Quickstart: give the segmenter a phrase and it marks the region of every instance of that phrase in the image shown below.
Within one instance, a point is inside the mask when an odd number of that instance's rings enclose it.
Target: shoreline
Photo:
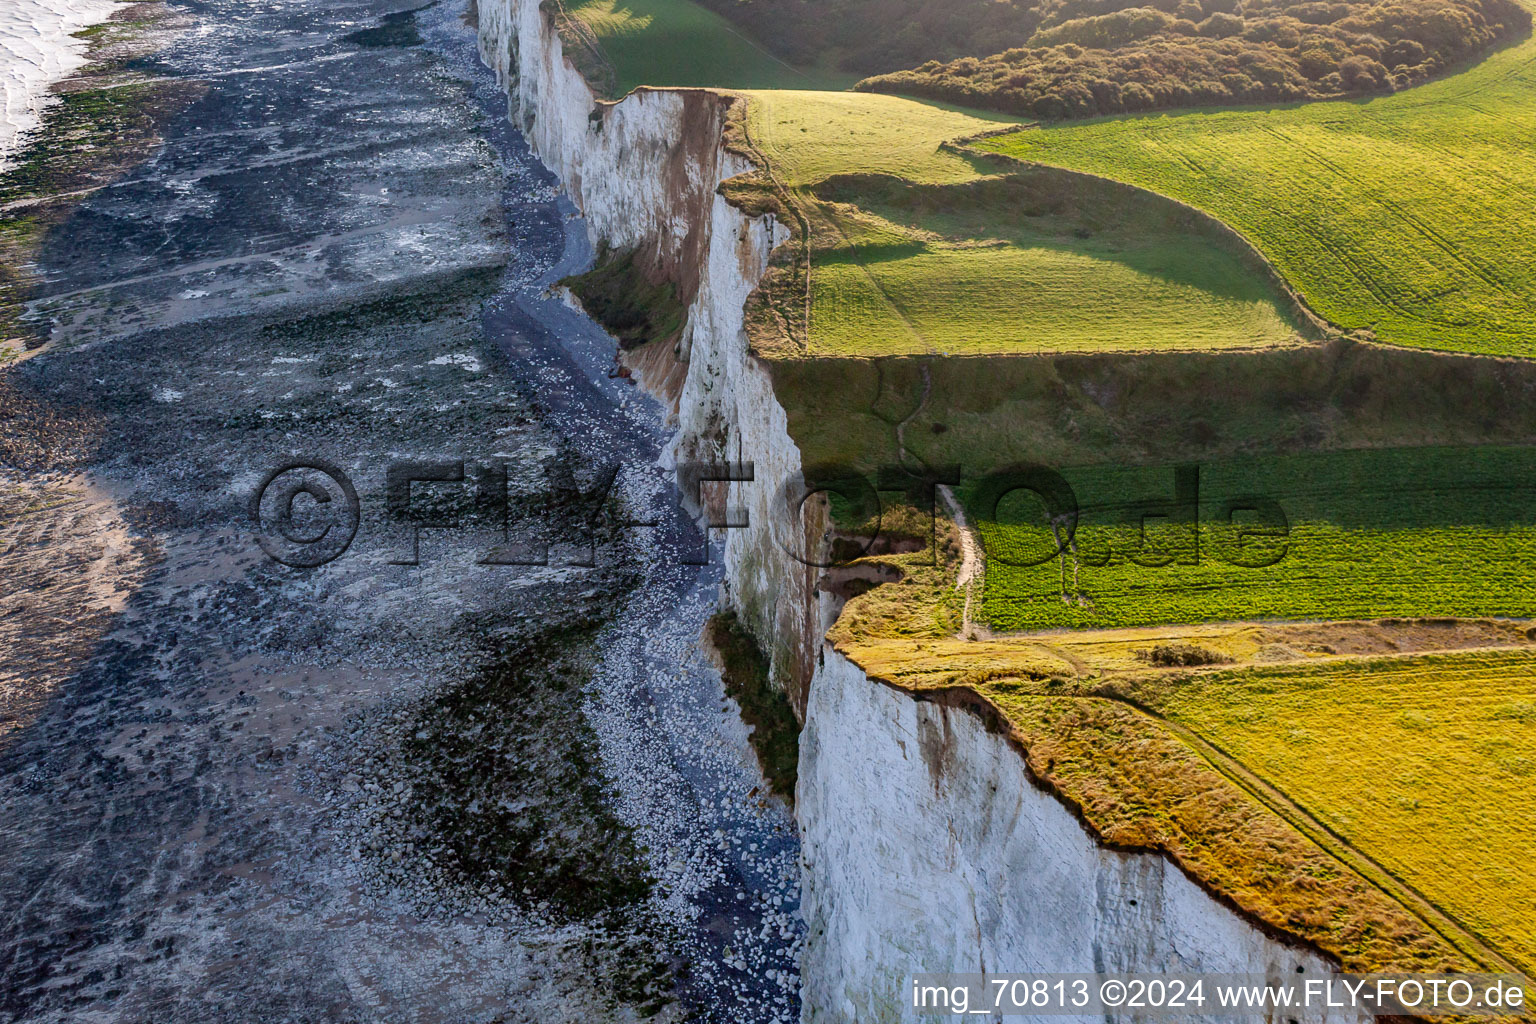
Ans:
[[[787,805],[758,796],[768,789],[736,702],[726,697],[720,675],[702,641],[705,622],[717,608],[724,566],[688,563],[704,539],[682,507],[664,455],[677,430],[659,398],[612,372],[617,344],[598,323],[566,302],[556,286],[569,275],[589,269],[596,258],[583,217],[555,173],[529,149],[527,137],[505,115],[493,72],[474,51],[474,39],[455,35],[457,18],[447,13],[416,17],[427,46],[449,56],[458,48],[487,119],[487,137],[504,157],[533,160],[556,190],[561,245],[551,261],[531,278],[511,268],[503,289],[487,306],[485,329],[510,362],[533,369],[544,385],[539,402],[550,421],[563,420],[582,441],[572,446],[600,462],[616,459],[624,468],[619,487],[640,518],[656,525],[633,535],[642,580],[601,634],[591,689],[582,708],[599,742],[601,773],[615,789],[617,814],[641,838],[657,889],[647,908],[679,936],[673,953],[689,960],[691,976],[678,993],[706,1021],[746,1022],[799,1019],[798,954],[804,931],[799,917],[798,836]],[[507,195],[510,236],[528,219],[514,190]]]
[[[68,305],[69,295],[50,294],[41,256],[50,236],[102,188],[128,184],[125,178],[161,144],[163,125],[207,88],[193,79],[151,76],[132,69],[130,62],[162,52],[188,19],[151,0],[111,0],[117,10],[82,42],[84,60],[47,89],[52,102],[41,104],[38,124],[15,140],[8,165],[0,169],[0,367],[31,356],[54,339],[59,322],[51,312],[38,306],[58,299]]]
[[[56,102],[54,87],[84,67],[89,61],[89,40],[80,38],[75,34],[108,21],[121,4],[116,0],[12,0],[0,14],[0,58],[5,64],[0,76],[0,173],[11,168],[30,137],[41,125],[49,103]]]

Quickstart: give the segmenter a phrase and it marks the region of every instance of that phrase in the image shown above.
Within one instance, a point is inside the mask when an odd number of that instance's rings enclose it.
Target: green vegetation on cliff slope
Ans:
[[[600,245],[593,268],[585,272],[565,278],[559,283],[571,289],[588,314],[626,349],[638,347],[651,342],[671,342],[677,339],[685,326],[687,310],[670,281],[652,282],[644,269],[638,266],[634,250],[617,251]]]
[[[712,617],[704,632],[720,663],[722,679],[727,695],[739,704],[743,721],[751,728],[749,739],[772,792],[786,801],[793,802],[797,778],[800,727],[786,693],[771,684],[769,661],[756,640],[733,612],[721,612]]]
[[[1531,15],[1511,0],[1367,0],[1321,3],[1310,0],[1182,0],[1176,5],[1066,4],[1083,16],[1051,15],[1047,25],[1020,46],[979,60],[980,53],[865,79],[858,88],[913,95],[1055,119],[1178,107],[1285,102],[1334,98],[1408,88],[1530,31]]]
[[[702,0],[800,63],[837,65],[872,77],[859,86],[1051,118],[1202,104],[1287,101],[1398,89],[1421,82],[1530,29],[1529,16],[1509,0],[1008,0]]]

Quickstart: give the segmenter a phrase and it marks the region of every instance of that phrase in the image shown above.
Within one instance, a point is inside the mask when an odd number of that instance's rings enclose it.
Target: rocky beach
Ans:
[[[22,150],[2,210],[36,242],[7,278],[27,345],[7,366],[0,473],[0,799],[7,834],[0,848],[0,1016],[7,1020],[786,1021],[797,1018],[798,846],[790,814],[769,791],[702,636],[722,581],[662,465],[669,427],[662,409],[615,369],[613,342],[553,288],[594,259],[581,219],[514,129],[457,3],[412,10],[384,2],[265,3],[212,0],[145,9],[137,48],[113,69],[141,99],[135,146],[97,145],[89,187],[64,189]],[[273,482],[297,519],[275,528],[300,546],[352,531],[339,555],[312,569],[271,558]]]

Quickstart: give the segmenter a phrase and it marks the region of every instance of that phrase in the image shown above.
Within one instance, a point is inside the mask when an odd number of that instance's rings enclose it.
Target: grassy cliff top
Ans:
[[[1078,177],[1024,172],[950,148],[949,139],[1007,126],[1008,120],[890,96],[798,91],[749,91],[745,133],[772,181],[766,186],[797,213],[803,243],[780,257],[795,264],[763,290],[785,306],[764,319],[771,329],[752,332],[756,350],[768,356],[1022,353],[1272,347],[1295,342],[1300,327],[1284,296],[1252,254],[1175,205]]]
[[[745,90],[750,103],[748,122],[752,139],[783,183],[793,187],[807,187],[838,175],[888,175],[919,184],[947,185],[968,182],[997,172],[980,160],[943,148],[951,139],[1019,124],[1020,119],[911,100],[903,97],[861,93],[794,90]]]
[[[781,312],[762,321],[792,325],[754,335],[760,351],[773,356],[1251,349],[1289,344],[1310,333],[1306,314],[1285,294],[1287,285],[1332,324],[1391,344],[1502,355],[1536,354],[1536,262],[1524,240],[1536,230],[1536,180],[1530,140],[1536,136],[1536,43],[1528,40],[1438,81],[1374,100],[1307,104],[1274,109],[1210,110],[1024,127],[961,150],[950,143],[1006,126],[1007,118],[891,96],[820,91],[836,81],[783,64],[718,16],[685,0],[591,1],[568,8],[599,44],[622,91],[637,84],[710,86],[747,92],[751,138],[810,238],[779,295],[800,294],[798,321]],[[1104,206],[1079,206],[1051,224],[1038,219],[1040,203],[1002,197],[970,224],[945,216],[957,195],[926,193],[894,210],[888,186],[861,192],[875,174],[922,186],[954,186],[1011,173],[988,154],[1083,171],[1163,195],[1228,225],[1263,257],[1256,262],[1245,243],[1188,217],[1132,226],[1132,237],[1104,237],[1082,217]],[[841,187],[830,199],[818,186],[831,180]]]
[[[1536,210],[1528,183],[1532,43],[1510,49],[1459,75],[1379,101],[1284,109],[1206,112],[1043,127],[907,98],[811,89],[751,46],[740,74],[713,55],[744,44],[725,23],[684,13],[685,2],[577,7],[618,83],[713,85],[747,100],[733,141],[755,154],[760,170],[723,186],[729,198],[795,226],[748,310],[751,341],[771,367],[806,464],[961,466],[973,476],[1019,460],[1096,466],[1228,457],[1397,444],[1532,442],[1536,426],[1521,405],[1531,366],[1457,360],[1337,339],[1322,346],[1306,305],[1384,341],[1436,349],[1523,354],[1528,253],[1518,244]],[[1073,804],[1107,843],[1166,852],[1211,891],[1358,969],[1536,968],[1536,905],[1516,875],[1536,844],[1536,822],[1518,799],[1536,759],[1528,700],[1536,670],[1524,628],[1452,621],[1454,637],[1374,621],[1139,626],[1143,623],[1252,619],[1265,598],[1279,617],[1530,615],[1520,562],[1535,533],[1516,512],[1493,523],[1454,506],[1436,520],[1360,525],[1313,493],[1295,541],[1341,557],[1294,561],[1273,578],[1188,575],[1183,589],[1149,582],[1113,551],[1148,539],[1107,531],[1098,581],[1053,559],[1040,581],[992,566],[965,590],[957,587],[958,533],[928,568],[918,556],[887,556],[900,581],[857,586],[830,639],[876,680],[990,707],[1024,748],[1033,773]],[[1334,473],[1347,500],[1380,474],[1341,457],[1288,489],[1307,497],[1307,480]],[[1496,828],[1469,777],[1512,807],[1502,833]],[[1103,622],[1082,616],[1089,585],[1105,593]],[[689,66],[646,71],[662,51]],[[1041,634],[1043,626],[1136,628]],[[1045,354],[1041,360],[932,358]],[[1138,358],[1083,360],[1073,354],[1107,352]],[[1217,664],[1180,663],[1192,648]],[[988,636],[986,626],[1037,633]],[[1439,856],[1447,835],[1461,852]]]
[[[1536,230],[1536,40],[1528,39],[1458,73],[1394,95],[1366,101],[1317,103],[1264,110],[1210,110],[1044,125],[979,143],[976,148],[1114,178],[1190,203],[1239,230],[1258,247],[1319,313],[1343,328],[1369,330],[1383,342],[1451,351],[1536,356],[1536,252],[1529,243]]]
[[[744,133],[766,172],[758,183],[738,183],[737,195],[781,209],[802,237],[779,252],[752,319],[754,345],[761,354],[782,359],[822,355],[973,354],[1262,348],[1295,344],[1305,326],[1256,256],[1189,212],[1141,195],[1014,171],[995,159],[961,154],[947,147],[949,140],[1019,123],[1014,119],[882,95],[827,91],[827,76],[781,64],[717,16],[683,0],[591,1],[566,7],[567,38],[584,70],[610,96],[640,85],[712,86],[742,93],[748,102]]]
[[[1234,359],[1200,354],[1135,359],[818,361],[776,365],[775,379],[808,466],[839,465],[873,478],[880,466],[953,467],[980,563],[958,587],[963,543],[941,519],[938,552],[871,558],[897,567],[900,582],[866,564],[832,572],[833,588],[852,596],[830,638],[871,676],[908,690],[972,697],[994,708],[1025,749],[1034,773],[1062,794],[1108,842],[1166,851],[1197,878],[1264,921],[1313,941],[1348,964],[1402,966],[1441,956],[1468,967],[1509,962],[1530,974],[1535,904],[1504,884],[1536,847],[1536,823],[1518,797],[1536,766],[1536,733],[1525,707],[1536,700],[1530,573],[1536,426],[1523,397],[1536,382],[1536,363],[1461,359],[1345,342]],[[1031,461],[1052,467],[1071,488],[1078,517],[1068,545],[1048,525],[1037,495],[1020,492],[991,515],[981,477]],[[883,494],[887,539],[924,539],[925,523],[898,512],[902,499]],[[844,514],[844,550],[869,528]],[[1508,824],[1488,817],[1495,805],[1510,810]]]

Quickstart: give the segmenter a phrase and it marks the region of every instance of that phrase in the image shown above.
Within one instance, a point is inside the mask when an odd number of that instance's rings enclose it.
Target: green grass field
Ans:
[[[1371,330],[1385,343],[1458,351],[1530,356],[1536,349],[1536,137],[1536,39],[1497,53],[1464,72],[1388,97],[1365,101],[1320,103],[1267,110],[1196,111],[1053,125],[981,142],[979,149],[1122,180],[1194,205],[1238,229],[1277,266],[1316,311],[1342,328]]]
[[[1003,500],[996,522],[968,496],[988,555],[983,614],[995,629],[1009,631],[1270,619],[1360,619],[1386,617],[1536,616],[1536,449],[1420,449],[1249,459],[1200,467],[1197,519],[1177,504],[1173,468],[1098,468],[1064,473],[1081,506],[1074,551],[1062,557],[1038,499],[1022,491]],[[1269,496],[1284,518],[1250,498]]]
[[[946,140],[1008,121],[888,96],[846,93],[750,92],[749,136],[811,224],[811,329],[808,355],[1017,353],[1262,347],[1289,344],[1298,332],[1274,287],[1244,258],[1176,208],[1101,189],[1075,193],[1053,180],[1043,203],[1038,188],[974,188],[979,179],[997,183],[997,167],[941,148]],[[904,202],[898,182],[923,187],[919,203]]]
[[[955,184],[973,180],[989,172],[981,161],[939,148],[953,138],[1018,123],[1018,119],[876,94],[795,90],[771,91],[743,89],[751,104],[748,119],[753,143],[771,163],[776,176],[790,188],[805,186],[842,174],[885,174],[920,183]]]
[[[883,179],[818,192],[821,215],[839,228],[817,247],[812,259],[812,352],[885,352],[963,354],[1185,349],[1281,346],[1297,336],[1297,327],[1280,312],[1276,291],[1218,239],[1202,236],[1169,207],[1122,194],[1095,194],[1060,176],[920,188]]]
[[[934,231],[931,217],[894,221],[865,209],[862,195],[845,195],[835,206],[816,196],[816,187],[841,175],[886,175],[924,186],[957,186],[996,173],[996,166],[941,148],[947,140],[1017,121],[889,96],[827,91],[836,84],[782,64],[734,30],[724,19],[684,0],[591,0],[567,8],[590,31],[607,62],[616,95],[642,85],[722,87],[746,94],[750,143],[768,160],[773,176],[811,225],[809,329],[804,337],[759,345],[773,355],[1017,353],[1271,347],[1295,341],[1296,329],[1274,287],[1230,248],[1189,227],[1119,216],[1101,203],[1096,209],[1119,230],[1088,233],[1078,225],[1044,224],[1005,203],[993,203],[977,223]],[[803,284],[786,290],[793,313],[804,320]],[[943,193],[931,204],[943,212]]]
[[[566,10],[589,28],[614,71],[616,95],[622,95],[641,85],[660,87],[718,87],[744,89],[834,89],[848,86],[854,76],[834,76],[790,67],[733,27],[726,19],[686,0],[589,0],[566,3]]]
[[[714,14],[684,0],[588,0],[567,9],[592,32],[613,70],[619,94],[638,85],[720,87],[749,95],[751,139],[812,225],[810,326],[806,337],[770,355],[961,353],[1249,348],[1284,344],[1295,335],[1288,305],[1268,283],[1205,233],[1144,233],[1134,244],[1112,248],[1076,237],[934,238],[897,225],[907,251],[866,254],[857,236],[839,239],[840,219],[808,190],[837,174],[889,174],[916,184],[961,184],[998,170],[940,145],[1008,123],[1008,119],[890,96],[835,92],[848,82],[786,66]],[[975,149],[1120,180],[1188,204],[1235,228],[1261,251],[1319,314],[1346,330],[1369,330],[1384,342],[1427,348],[1515,355],[1536,355],[1536,256],[1528,245],[1536,215],[1536,41],[1528,41],[1439,81],[1384,98],[1259,110],[1196,111],[1029,128],[979,143]],[[1012,211],[999,209],[993,227],[1017,227]]]
[[[1528,868],[1536,845],[1536,804],[1530,799],[1536,774],[1536,652],[1503,651],[1226,672],[1191,677],[1155,703],[1157,709],[1229,754],[1402,881],[1410,885],[1528,972],[1536,968],[1536,878]]]
[[[1111,254],[1043,239],[1034,246],[930,245],[897,259],[870,258],[852,251],[830,255],[816,264],[812,282],[811,354],[956,354],[1174,350],[1273,346],[1290,343],[1296,332],[1261,284],[1213,251],[1184,247],[1169,239]],[[1240,295],[1221,295],[1229,285]]]

